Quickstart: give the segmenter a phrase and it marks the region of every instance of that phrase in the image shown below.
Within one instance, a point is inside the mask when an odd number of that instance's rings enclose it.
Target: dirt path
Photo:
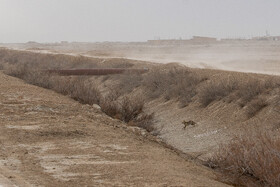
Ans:
[[[120,122],[106,116],[96,108],[86,105],[82,105],[66,97],[45,89],[26,84],[19,80],[0,73],[0,185],[6,186],[2,181],[7,180],[19,186],[139,186],[227,186],[215,180],[215,174],[209,169],[184,160],[172,151],[163,147],[157,143],[147,140],[142,136],[132,132],[144,133],[136,128],[127,128]]]

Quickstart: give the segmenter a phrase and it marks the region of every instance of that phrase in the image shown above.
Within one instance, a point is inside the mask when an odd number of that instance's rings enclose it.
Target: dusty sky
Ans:
[[[271,35],[280,35],[280,0],[0,0],[0,42],[21,42],[34,41],[41,42],[70,41],[87,41],[91,42],[100,41],[144,41],[149,39],[162,38],[189,38],[194,35],[198,35],[219,37],[246,37],[264,35],[267,29]]]

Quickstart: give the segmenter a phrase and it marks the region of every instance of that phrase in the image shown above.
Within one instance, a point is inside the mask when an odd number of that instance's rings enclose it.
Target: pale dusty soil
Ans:
[[[140,60],[164,64],[176,62],[184,65],[188,67],[208,69],[215,69],[242,72],[260,73],[274,75],[280,75],[280,42],[266,42],[262,43],[258,42],[250,42],[244,43],[230,43],[208,44],[197,45],[175,46],[171,47],[165,46],[147,46],[140,49],[120,50],[122,49],[108,50],[104,50],[104,53],[108,53],[107,58],[117,57],[126,58],[134,60]],[[93,52],[89,52],[85,55],[104,58],[104,56],[99,56]]]
[[[8,180],[20,186],[137,186],[227,186],[215,180],[217,176],[209,169],[189,161],[184,160],[173,151],[145,138],[144,131],[131,127],[127,127],[123,124],[106,116],[96,108],[86,105],[82,105],[65,96],[41,88],[26,84],[19,80],[0,73],[0,174],[4,176],[4,180]],[[0,184],[5,184],[0,179]]]
[[[235,41],[231,42],[205,43],[197,44],[175,45],[152,45],[148,43],[137,44],[129,43],[124,43],[121,45],[114,43],[107,43],[106,45],[91,43],[93,44],[86,44],[80,43],[74,44],[60,45],[56,44],[52,45],[37,44],[35,48],[31,45],[27,44],[1,44],[2,46],[14,49],[26,50],[41,53],[55,53],[74,55],[79,55],[95,57],[106,59],[107,58],[122,58],[160,63],[166,64],[176,62],[189,67],[225,70],[241,72],[246,72],[267,74],[274,75],[280,75],[280,41]]]

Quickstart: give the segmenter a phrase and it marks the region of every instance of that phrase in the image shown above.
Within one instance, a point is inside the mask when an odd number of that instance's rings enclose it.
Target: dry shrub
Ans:
[[[88,104],[90,105],[95,104],[99,104],[101,96],[101,95],[98,89],[95,84],[94,84],[88,80],[81,77],[75,79],[70,82],[70,89],[68,95],[69,93],[70,97],[78,101],[83,104]]]
[[[268,104],[268,103],[266,99],[262,97],[258,97],[260,98],[257,98],[253,100],[248,104],[246,109],[246,113],[248,117],[248,118],[252,118],[253,117],[264,108],[269,105]]]
[[[267,78],[262,80],[255,78],[248,77],[246,82],[242,82],[234,77],[232,77],[226,80],[212,80],[208,82],[200,89],[199,94],[199,101],[204,107],[208,106],[211,102],[220,100],[228,96],[230,96],[228,99],[229,102],[233,101],[237,101],[238,104],[242,107],[249,105],[250,110],[253,111],[253,106],[257,107],[256,113],[257,112],[266,105],[264,100],[257,101],[256,97],[257,98],[262,95],[269,94],[273,90],[279,86],[279,79],[273,78]],[[253,115],[253,113],[247,115]]]
[[[99,103],[100,98],[100,94],[98,90],[94,84],[85,78],[81,77],[76,78],[66,77],[68,78],[52,75],[44,71],[34,69],[37,67],[33,67],[27,63],[22,63],[24,64],[9,65],[5,72],[9,75],[17,77],[22,79],[26,81],[27,83],[39,86],[44,88],[51,89],[55,90],[56,92],[61,93],[65,95],[69,95],[72,98],[84,104],[94,104]]]
[[[118,94],[120,93],[112,90],[110,90],[109,93],[102,97],[100,101],[100,106],[103,112],[112,117],[115,118],[122,119],[119,116],[119,108],[118,99],[120,95]]]
[[[52,75],[50,78],[50,80],[53,84],[51,89],[53,89],[55,91],[64,95],[70,95],[70,91],[71,93],[73,82],[72,84],[74,78],[68,77],[64,77],[56,75]]]
[[[150,98],[156,98],[162,96],[167,100],[172,99],[177,99],[180,103],[181,107],[185,106],[192,101],[192,98],[197,94],[196,87],[197,85],[206,80],[206,78],[201,76],[200,75],[185,68],[179,67],[180,68],[159,69],[155,69],[149,72],[145,77],[143,83],[147,91]]]
[[[205,84],[201,89],[199,93],[199,101],[204,107],[208,106],[211,102],[220,100],[231,94],[237,89],[238,89],[238,84],[236,80],[234,79],[229,79],[227,80],[222,80],[210,81]]]
[[[224,145],[220,146],[219,150],[208,162],[209,167],[217,168],[234,178],[234,183],[239,185],[250,186],[263,186],[276,187],[280,186],[280,137],[272,132],[258,132],[254,133],[252,132],[237,137],[232,140],[228,145]]]
[[[28,64],[24,63],[20,64],[8,64],[4,69],[4,73],[11,76],[17,77],[23,79],[26,74],[30,68],[30,66]]]
[[[165,94],[166,90],[168,87],[168,81],[167,72],[163,70],[157,69],[152,69],[154,70],[150,70],[148,74],[145,77],[143,83],[147,91],[148,97],[150,97],[152,99],[157,98]]]
[[[52,89],[55,83],[54,82],[51,75],[47,73],[38,71],[29,71],[25,73],[23,78],[27,83],[31,84],[45,88],[50,89]]]
[[[141,113],[137,118],[132,121],[133,123],[134,124],[139,127],[145,129],[149,132],[155,132],[156,129],[155,128],[153,125],[154,113],[149,114],[143,113]]]
[[[252,79],[248,79],[247,83],[246,81],[242,86],[241,85],[237,93],[237,97],[241,100],[239,100],[239,104],[242,108],[243,107],[248,103],[258,96],[268,92],[272,90],[278,86],[279,88],[279,85],[277,85],[276,79],[268,79],[262,80]]]
[[[136,96],[127,96],[120,98],[119,99],[119,94],[116,92],[111,92],[101,100],[100,105],[103,112],[110,116],[121,120],[131,125],[137,126],[147,130],[149,132],[155,131],[154,130],[153,125],[152,123],[154,115],[152,114],[147,114],[143,111],[144,105],[144,100]]]
[[[180,107],[184,107],[188,105],[192,100],[193,97],[197,94],[197,90],[196,87],[202,82],[208,79],[200,75],[187,69],[178,69],[174,68],[168,72],[168,77],[172,78],[171,79],[169,83],[170,84],[167,90],[166,89],[165,98],[167,99],[172,98],[176,98],[178,99],[180,103]]]
[[[119,85],[118,83],[117,87],[122,88],[121,91],[123,93],[129,93],[133,91],[136,88],[142,85],[143,75],[139,73],[124,72],[126,73],[123,74],[114,76],[112,77],[119,80]]]
[[[120,111],[119,111],[121,116],[121,120],[125,121],[127,123],[130,121],[137,119],[137,118],[143,111],[144,105],[144,101],[138,97],[130,97],[126,96],[124,97],[123,97],[120,103]]]

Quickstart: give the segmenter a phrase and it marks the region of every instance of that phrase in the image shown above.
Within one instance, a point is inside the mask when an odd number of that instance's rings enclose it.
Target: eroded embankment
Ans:
[[[279,117],[277,105],[279,94],[279,77],[233,72],[229,72],[210,70],[189,69],[181,65],[173,64],[161,65],[124,59],[105,59],[78,57],[63,55],[39,54],[2,49],[1,52],[1,64],[7,73],[25,80],[33,84],[52,89],[58,92],[68,95],[81,102],[91,104],[96,103],[102,105],[105,112],[113,117],[128,111],[112,111],[112,107],[109,103],[114,103],[118,98],[133,97],[131,100],[139,102],[144,102],[146,107],[145,111],[154,112],[156,120],[154,122],[156,128],[156,132],[169,144],[185,152],[193,154],[194,156],[203,155],[213,152],[214,148],[220,143],[231,138],[231,134],[238,133],[242,128],[253,125],[255,129],[258,125],[264,127],[264,122],[266,128],[276,128]],[[138,68],[144,67],[149,67],[150,71],[144,74],[132,74],[128,73],[121,75],[111,75],[95,77],[61,77],[44,74],[35,71],[42,69],[93,68],[107,67]],[[181,122],[191,120],[195,121],[197,125],[188,127],[183,129],[184,125]],[[134,119],[125,117],[124,121],[127,122]],[[100,95],[109,95],[109,97],[100,98]],[[142,110],[143,105],[137,107]],[[106,103],[100,102],[106,99]],[[91,90],[85,87],[91,87]]]
[[[27,84],[22,81],[0,73],[0,140],[1,144],[0,155],[0,173],[19,186],[144,186],[209,186],[223,186],[225,185],[214,180],[215,176],[210,170],[186,161],[173,152],[145,138],[145,133],[134,127],[128,127],[119,121],[108,117],[97,108],[87,105],[83,105],[67,97],[48,90]]]
[[[122,120],[133,126],[137,125],[145,128],[164,140],[168,144],[196,158],[207,160],[215,153],[221,143],[227,143],[235,136],[245,132],[250,134],[257,129],[258,131],[277,132],[279,127],[280,111],[280,80],[277,76],[208,70],[190,69],[178,64],[172,64],[162,65],[123,59],[102,59],[56,55],[37,54],[22,52],[2,50],[2,64],[7,73],[21,78],[30,83],[51,89],[69,96],[83,103],[98,103],[104,112],[114,117]],[[137,68],[149,66],[150,72],[143,74],[129,74],[95,77],[61,77],[54,75],[47,75],[30,71],[30,67],[37,69],[58,67],[63,68],[118,67]],[[182,122],[191,120],[197,124],[184,127]],[[153,123],[149,117],[151,113],[155,113]],[[143,108],[147,115],[142,115]],[[131,115],[126,115],[132,111]],[[137,115],[133,114],[136,110]]]

